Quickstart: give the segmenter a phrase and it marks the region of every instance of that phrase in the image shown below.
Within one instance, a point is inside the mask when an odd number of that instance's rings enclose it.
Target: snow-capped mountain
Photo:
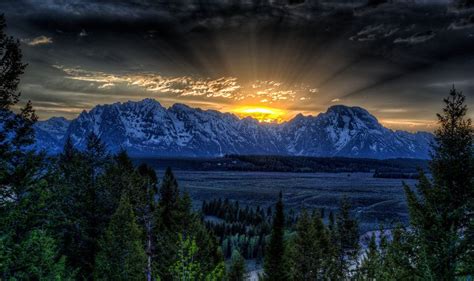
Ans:
[[[127,150],[131,155],[148,156],[218,156],[226,154],[271,154],[317,156],[332,156],[386,158],[398,157],[429,158],[429,145],[433,135],[424,132],[412,133],[391,130],[382,126],[373,115],[359,107],[350,107],[339,105],[330,107],[327,111],[316,116],[308,116],[298,115],[290,121],[280,124],[271,124],[261,123],[251,118],[240,119],[232,114],[211,110],[203,110],[179,104],[166,108],[152,98],[139,101],[97,106],[88,112],[84,111],[76,119],[69,121],[62,118],[53,118],[36,124],[37,146],[53,154],[60,151],[67,136],[80,148],[85,146],[86,138],[89,133],[94,132],[105,142],[111,151],[117,151],[122,148]]]
[[[45,149],[49,153],[56,154],[62,151],[64,136],[66,135],[70,122],[70,121],[62,117],[54,117],[44,121],[40,121],[35,124],[35,131],[36,135],[37,143],[39,147]]]
[[[282,125],[281,136],[289,154],[300,155],[323,156],[343,156],[377,158],[393,158],[398,157],[429,158],[429,144],[432,139],[432,135],[424,132],[410,133],[403,131],[393,131],[382,126],[374,116],[364,109],[359,107],[349,107],[341,105],[331,106],[327,111],[315,117],[298,115],[292,120]]]

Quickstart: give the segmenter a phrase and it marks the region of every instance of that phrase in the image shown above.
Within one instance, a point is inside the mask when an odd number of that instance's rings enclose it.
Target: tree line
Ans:
[[[230,258],[236,250],[244,259],[255,259],[259,262],[263,259],[266,238],[270,233],[272,209],[269,207],[266,211],[258,206],[254,208],[247,207],[241,208],[238,201],[233,202],[228,199],[222,200],[221,198],[202,202],[202,213],[205,217],[205,222],[206,226],[217,237],[225,258]]]
[[[207,169],[213,169],[243,171],[260,171],[283,172],[300,172],[304,173],[319,172],[341,173],[362,172],[370,173],[376,171],[383,173],[397,173],[401,174],[410,173],[416,173],[420,168],[427,169],[427,161],[420,159],[409,159],[405,158],[387,159],[373,159],[359,158],[337,157],[322,157],[300,156],[276,155],[226,155],[218,162],[219,166],[215,167],[213,161],[207,160]]]

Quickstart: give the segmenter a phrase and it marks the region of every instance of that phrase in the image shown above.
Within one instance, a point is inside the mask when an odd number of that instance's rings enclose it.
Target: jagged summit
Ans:
[[[364,129],[383,130],[385,129],[379,122],[376,117],[371,114],[366,110],[360,107],[350,107],[342,105],[336,105],[328,108],[328,110],[324,113],[317,117],[326,121],[326,126],[331,126],[335,128],[345,128],[351,130],[366,130]]]
[[[183,104],[175,104],[168,108],[163,107],[159,102],[153,99],[145,99],[141,101],[133,101],[96,106],[92,110],[81,113],[76,119],[69,121],[62,118],[54,118],[39,122],[36,126],[38,148],[44,149],[53,154],[60,152],[67,135],[79,148],[84,147],[87,134],[93,132],[100,136],[110,150],[116,151],[124,147],[131,155],[152,156],[217,156],[227,154],[271,154],[317,156],[334,156],[384,158],[400,157],[429,158],[429,142],[433,139],[430,133],[411,133],[403,131],[393,131],[382,126],[373,115],[363,108],[340,105],[331,106],[327,111],[316,116],[306,116],[299,114],[289,121],[281,124],[263,124],[249,117],[241,119],[232,114],[211,110],[196,109]]]
[[[348,106],[340,104],[336,105],[333,105],[328,108],[326,112],[327,113],[333,112],[338,113],[346,113],[353,114],[351,113],[358,114],[366,114],[370,115],[370,113],[366,110],[363,108],[356,106]]]
[[[361,107],[355,106],[335,105],[328,108],[325,114],[328,115],[349,116],[354,118],[358,118],[371,122],[379,123],[376,117],[370,113],[365,109]]]

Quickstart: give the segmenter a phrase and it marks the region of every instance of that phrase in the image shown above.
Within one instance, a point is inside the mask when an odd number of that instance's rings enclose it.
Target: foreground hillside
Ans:
[[[206,111],[181,104],[176,104],[167,109],[154,99],[97,106],[88,112],[84,111],[75,119],[71,121],[61,118],[53,118],[36,124],[37,146],[53,154],[58,153],[62,148],[67,137],[71,138],[74,144],[79,147],[84,147],[87,135],[92,132],[99,136],[113,152],[123,148],[133,156],[170,156],[203,157],[221,156],[229,154],[292,155],[305,156],[334,157],[396,158],[396,157],[429,159],[429,144],[432,140],[432,135],[424,132],[412,133],[401,131],[393,131],[382,126],[375,117],[363,108],[339,105],[330,107],[327,111],[316,116],[308,116],[298,115],[290,121],[280,124],[269,124],[261,123],[251,118],[240,119],[234,115],[211,110]]]

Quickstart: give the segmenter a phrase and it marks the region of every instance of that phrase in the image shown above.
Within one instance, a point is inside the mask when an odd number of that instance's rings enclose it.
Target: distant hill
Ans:
[[[76,119],[69,121],[59,118],[53,118],[36,124],[37,147],[52,154],[59,153],[67,136],[71,137],[73,143],[79,147],[84,147],[87,135],[92,131],[103,140],[111,151],[117,151],[122,148],[126,149],[130,155],[140,157],[214,157],[232,154],[249,155],[272,155],[374,158],[378,159],[397,158],[416,158],[425,159],[429,158],[429,144],[433,137],[430,133],[423,132],[413,133],[402,131],[396,131],[383,127],[376,118],[363,108],[338,105],[330,107],[327,111],[316,116],[304,116],[300,114],[289,121],[281,124],[259,123],[256,119],[248,118],[240,119],[235,115],[212,110],[204,110],[189,107],[183,104],[176,104],[166,109],[157,101],[150,98],[137,102],[130,102],[96,106],[88,112],[84,111]]]

